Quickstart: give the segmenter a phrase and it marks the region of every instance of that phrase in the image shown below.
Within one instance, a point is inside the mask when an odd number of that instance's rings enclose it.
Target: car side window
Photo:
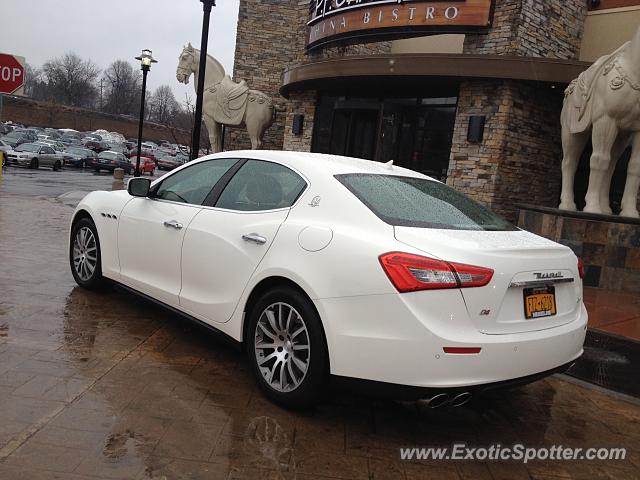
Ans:
[[[306,184],[305,180],[292,170],[279,164],[265,161],[253,160],[248,160],[238,171],[228,183],[215,205],[219,208],[242,211],[260,211],[291,207],[305,188]]]
[[[155,194],[155,198],[197,205],[202,205],[207,196],[216,184],[229,169],[238,162],[238,159],[227,158],[201,162],[183,169],[171,175],[161,183]]]

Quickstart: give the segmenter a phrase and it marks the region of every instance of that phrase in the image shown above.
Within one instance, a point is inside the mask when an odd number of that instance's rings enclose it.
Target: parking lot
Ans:
[[[640,405],[558,375],[521,388],[484,395],[457,409],[427,409],[417,404],[378,400],[338,391],[327,391],[322,405],[312,411],[292,412],[277,407],[265,400],[256,388],[242,354],[200,328],[124,291],[89,292],[75,286],[67,261],[67,231],[74,204],[83,191],[111,188],[111,175],[67,169],[61,172],[6,168],[0,186],[0,446],[0,478],[15,479],[238,479],[322,479],[326,478],[359,479],[635,479],[640,477]],[[458,441],[473,446],[524,444],[529,447],[626,447],[627,459],[615,461],[488,461],[401,461],[400,447],[449,447]]]

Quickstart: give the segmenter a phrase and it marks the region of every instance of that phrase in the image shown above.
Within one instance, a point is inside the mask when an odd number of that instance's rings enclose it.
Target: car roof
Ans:
[[[349,173],[365,173],[406,176],[430,179],[432,178],[415,171],[385,163],[375,161],[329,154],[302,152],[267,150],[243,150],[224,152],[203,157],[201,159],[236,157],[243,158],[271,161],[283,164],[306,175],[313,176],[317,175],[330,176]]]

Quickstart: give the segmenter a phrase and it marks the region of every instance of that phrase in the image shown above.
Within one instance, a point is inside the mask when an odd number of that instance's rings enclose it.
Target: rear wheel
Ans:
[[[76,282],[81,286],[88,289],[94,289],[99,287],[103,284],[103,280],[101,268],[101,260],[100,245],[96,227],[92,220],[88,218],[82,218],[73,225],[71,235],[71,243],[69,249],[69,259],[72,273]]]
[[[53,166],[53,171],[59,171],[61,169],[61,165],[59,161],[56,161]]]
[[[276,403],[290,408],[302,408],[310,406],[318,401],[325,383],[328,372],[328,356],[324,333],[320,319],[311,302],[303,293],[288,287],[277,287],[263,295],[256,303],[252,309],[247,327],[247,350],[254,374],[260,387],[267,397]]]

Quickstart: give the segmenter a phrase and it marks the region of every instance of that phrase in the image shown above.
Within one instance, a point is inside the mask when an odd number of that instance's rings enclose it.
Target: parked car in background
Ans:
[[[40,140],[34,143],[36,143],[51,146],[56,152],[61,153],[65,151],[66,147],[62,142],[57,141],[53,139],[49,139],[51,140]]]
[[[143,156],[150,158],[157,164],[157,158],[154,152],[150,150],[147,150],[143,148],[141,151],[140,155]],[[128,156],[131,158],[136,158],[138,151],[136,147],[129,152]]]
[[[2,157],[0,162],[2,166],[4,166],[6,162],[6,158],[8,153],[12,151],[12,147],[8,144],[0,140],[0,154]]]
[[[50,136],[58,140],[60,139],[62,135],[57,129],[49,128],[45,128],[44,131],[45,134]]]
[[[32,141],[26,133],[18,132],[14,131],[0,138],[2,141],[14,148],[22,144],[31,142]]]
[[[19,145],[14,151],[7,153],[7,164],[12,165],[25,166],[32,169],[37,169],[41,166],[46,166],[50,167],[55,171],[61,170],[63,161],[62,156],[55,151],[51,146],[32,143],[26,143]]]
[[[131,174],[133,168],[130,160],[121,153],[110,151],[102,151],[95,158],[88,161],[87,166],[94,169],[97,173],[101,170],[106,170],[112,172],[117,168],[123,168],[126,174]]]
[[[177,167],[181,165],[179,159],[174,156],[169,155],[165,153],[161,153],[157,158],[157,163],[158,169],[163,170],[172,170]]]
[[[93,151],[89,149],[82,147],[68,147],[63,154],[64,165],[67,165],[79,168],[83,168],[87,166],[89,162],[97,157],[97,154]]]
[[[26,135],[30,140],[31,141],[37,141],[38,139],[38,135],[41,134],[41,131],[35,128],[18,128],[13,131],[17,132],[26,134]]]
[[[100,141],[90,140],[84,144],[84,148],[88,148],[98,153],[99,153],[103,151],[109,151],[110,149],[110,144],[106,142],[102,141]]]
[[[126,156],[129,154],[129,150],[124,143],[114,142],[108,142],[109,146],[108,150],[113,151],[120,153],[121,153]]]
[[[65,135],[63,135],[59,140],[63,143],[68,146],[71,145],[81,146],[83,145],[80,138],[75,136]]]
[[[156,164],[154,160],[148,157],[141,156],[140,159],[140,166],[139,166],[141,174],[148,173],[152,176],[155,174]],[[137,157],[131,157],[130,160],[133,167],[133,171],[135,171],[136,164],[137,160]]]

